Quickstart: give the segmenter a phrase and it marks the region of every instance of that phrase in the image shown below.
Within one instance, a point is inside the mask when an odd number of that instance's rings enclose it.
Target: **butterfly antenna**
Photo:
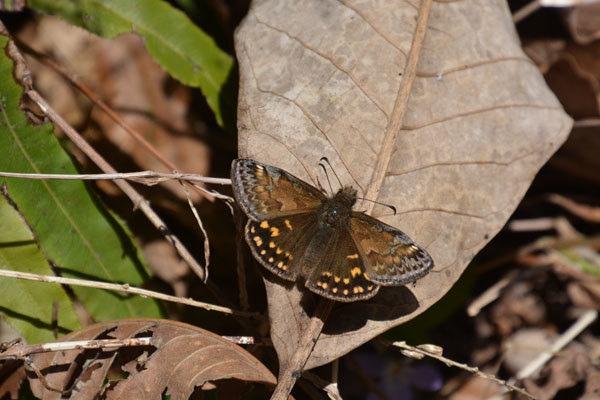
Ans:
[[[362,200],[367,201],[384,206],[389,208],[393,211],[394,215],[396,215],[397,211],[395,207],[391,205],[373,200],[368,199],[364,198],[357,198],[357,200]]]
[[[329,167],[332,171],[338,181],[340,188],[343,187],[342,183],[339,177],[333,168],[327,157],[323,157],[320,159],[320,163],[321,162],[325,161],[329,166]]]
[[[326,169],[324,165],[320,162],[319,165],[323,170],[327,179],[330,189],[331,193],[333,193],[333,191],[331,183]],[[318,178],[317,176],[317,180],[319,184],[320,187],[320,183]],[[325,192],[324,190],[321,191]]]
[[[317,183],[318,187],[321,192],[326,193],[326,192],[321,183],[318,176],[315,178],[317,179]]]

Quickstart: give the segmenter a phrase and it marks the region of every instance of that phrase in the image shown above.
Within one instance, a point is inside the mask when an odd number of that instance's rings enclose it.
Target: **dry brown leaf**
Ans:
[[[568,141],[564,145],[551,160],[549,164],[554,168],[563,170],[575,179],[580,179],[589,187],[593,187],[593,185],[600,185],[600,174],[597,173],[600,171],[600,157],[598,157],[598,150],[600,147],[600,136],[596,127],[592,126],[573,129]]]
[[[140,337],[152,337],[153,346],[145,347],[142,354],[127,363],[121,368],[129,374],[126,378],[112,383],[108,389],[103,386],[109,370],[120,365],[127,349],[112,351],[88,350],[45,353],[32,356],[33,365],[43,373],[49,385],[55,388],[68,388],[75,382],[75,388],[68,398],[77,399],[95,398],[102,392],[110,399],[118,398],[137,399],[160,398],[165,388],[172,399],[187,399],[195,388],[207,382],[233,378],[238,380],[274,384],[276,379],[268,369],[244,349],[208,331],[182,323],[164,320],[152,320],[131,319],[95,324],[61,338],[61,341]],[[33,372],[28,371],[32,392],[38,397],[44,399],[58,398],[60,394],[45,388]]]
[[[586,381],[594,378],[598,376],[596,367],[592,365],[588,352],[585,346],[577,342],[573,342],[564,349],[554,358],[549,363],[543,372],[543,384],[538,385],[532,379],[525,379],[523,382],[527,391],[532,394],[536,398],[542,400],[549,400],[554,398],[559,390],[572,387],[582,380]]]
[[[575,42],[582,44],[588,44],[600,38],[600,4],[578,4],[573,7],[565,9],[565,17],[567,25]]]
[[[582,68],[579,64],[577,59],[572,54],[563,53],[558,60],[554,62],[545,75],[547,83],[551,87],[558,97],[568,113],[576,119],[596,117],[600,114],[600,104],[599,89],[600,85],[594,75]]]
[[[28,26],[23,36],[26,42],[35,44],[36,50],[52,56],[59,64],[86,84],[133,128],[137,130],[159,153],[176,165],[179,172],[192,172],[202,175],[209,175],[211,156],[209,147],[198,138],[198,131],[191,126],[188,114],[192,98],[191,89],[170,81],[168,73],[160,67],[144,47],[144,39],[137,35],[121,35],[111,40],[102,38],[69,24],[57,17],[42,15],[37,23]],[[91,107],[90,101],[48,67],[31,62],[32,69],[38,89],[57,111],[74,126],[87,126],[83,134],[116,165],[134,163],[138,169],[171,172],[169,168],[143,147],[118,124],[97,107]],[[146,194],[153,203],[171,209],[178,209],[178,205],[162,192],[155,189]],[[181,199],[186,199],[179,183],[174,180],[161,183],[161,188],[166,188]],[[113,194],[119,193],[108,183],[99,183],[103,190]],[[201,197],[197,192],[191,190],[190,195],[194,201]],[[103,135],[109,140],[105,141],[98,135]],[[85,166],[87,162],[84,157],[82,162]],[[130,169],[129,165],[121,169]]]
[[[25,372],[22,361],[18,360],[4,360],[0,365],[0,399],[17,399],[19,396],[19,389],[25,377]]]
[[[306,366],[319,366],[337,358],[388,329],[415,317],[441,298],[455,282],[474,255],[499,231],[527,190],[538,169],[564,141],[572,124],[546,85],[534,64],[523,54],[505,1],[434,2],[402,128],[392,149],[382,147],[402,82],[416,24],[417,6],[410,2],[372,2],[256,0],[236,34],[236,49],[240,67],[240,88],[238,116],[240,156],[252,158],[283,168],[314,184],[320,157],[327,156],[343,182],[376,194],[370,199],[397,206],[398,214],[393,217],[385,207],[375,207],[373,215],[409,234],[431,254],[437,266],[414,287],[387,288],[370,301],[345,304],[333,310]],[[300,288],[266,277],[272,339],[282,365],[292,356],[312,309]],[[393,150],[386,171],[375,170],[381,155]],[[373,176],[385,171],[384,183],[379,187]]]
[[[515,330],[524,325],[537,325],[544,321],[547,312],[546,305],[539,295],[534,289],[532,282],[523,280],[515,283],[507,288],[493,306],[490,312],[490,319],[495,324],[497,332],[503,337],[509,335]]]
[[[554,332],[548,329],[530,328],[524,328],[517,331],[503,341],[502,345],[503,349],[503,365],[513,377],[522,369],[532,362],[538,356],[552,346],[558,335]],[[539,376],[538,372],[535,377]]]

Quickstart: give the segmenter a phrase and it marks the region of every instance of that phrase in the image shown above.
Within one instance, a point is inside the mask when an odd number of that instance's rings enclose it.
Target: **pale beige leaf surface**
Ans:
[[[102,398],[113,399],[161,399],[163,391],[174,399],[188,399],[195,387],[208,382],[229,379],[275,384],[276,378],[262,363],[244,349],[206,330],[176,321],[145,319],[127,319],[98,323],[65,336],[59,341],[68,341],[102,339],[122,339],[134,337],[151,337],[152,345],[139,350],[123,348],[109,351],[95,350],[68,351],[36,354],[32,356],[32,364],[43,373],[48,384],[55,388],[74,388],[63,398],[78,399]],[[33,372],[28,371],[32,391],[37,398],[48,399],[61,398],[59,393],[46,389]],[[115,371],[119,367],[129,375],[106,386],[107,375],[111,369]]]
[[[532,63],[522,51],[505,1],[434,2],[417,68],[417,74],[382,185],[372,188],[377,162],[385,151],[382,147],[404,73],[417,18],[419,2],[323,0],[306,1],[259,0],[255,2],[236,34],[236,48],[240,66],[239,125],[239,155],[281,167],[309,182],[316,183],[319,158],[327,156],[344,184],[353,184],[362,193],[370,188],[375,200],[396,206],[399,214],[392,216],[387,208],[377,206],[371,214],[407,233],[433,256],[436,267],[413,287],[383,288],[373,300],[335,306],[307,364],[309,369],[337,358],[379,334],[418,315],[442,297],[456,281],[475,254],[500,230],[527,190],[536,172],[567,137],[572,124]],[[299,336],[312,310],[313,298],[265,273],[272,337],[281,364],[294,353]]]

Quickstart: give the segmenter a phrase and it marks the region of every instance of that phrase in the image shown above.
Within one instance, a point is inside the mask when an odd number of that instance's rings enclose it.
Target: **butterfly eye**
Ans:
[[[330,212],[327,213],[327,223],[331,225],[335,223],[338,218],[338,215],[339,213],[337,208],[333,208]]]

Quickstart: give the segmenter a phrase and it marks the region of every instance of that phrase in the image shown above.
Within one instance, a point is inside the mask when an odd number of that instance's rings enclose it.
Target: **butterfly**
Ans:
[[[433,267],[433,260],[427,252],[401,231],[353,208],[357,199],[357,191],[351,186],[345,186],[332,196],[277,167],[266,165],[250,159],[237,159],[232,162],[231,174],[234,196],[241,208],[249,218],[245,230],[245,238],[254,257],[268,270],[285,280],[297,281],[300,276],[309,290],[324,297],[341,302],[350,302],[374,297],[381,286],[395,286],[413,282],[427,274]]]

